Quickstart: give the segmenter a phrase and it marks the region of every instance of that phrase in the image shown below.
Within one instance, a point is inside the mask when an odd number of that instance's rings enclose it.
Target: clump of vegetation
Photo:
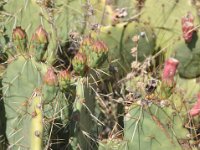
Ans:
[[[62,149],[103,150],[162,149],[186,150],[199,149],[199,125],[200,91],[199,78],[200,74],[199,39],[199,0],[126,0],[122,1],[118,0],[25,0],[0,0],[0,72],[1,90],[0,113],[0,149],[25,149],[38,150],[49,149],[58,150]]]

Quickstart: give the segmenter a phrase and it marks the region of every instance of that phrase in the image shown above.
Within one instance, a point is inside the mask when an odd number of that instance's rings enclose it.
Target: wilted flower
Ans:
[[[168,58],[170,59],[166,60],[162,76],[162,81],[168,85],[172,86],[174,82],[174,78],[179,62],[178,60],[173,58]]]
[[[188,12],[188,14],[182,18],[181,22],[182,26],[183,38],[184,38],[186,42],[190,42],[192,39],[193,33],[195,32],[194,27],[194,18],[190,12]]]

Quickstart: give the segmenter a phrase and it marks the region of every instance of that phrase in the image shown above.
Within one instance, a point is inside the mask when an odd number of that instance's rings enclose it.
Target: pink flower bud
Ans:
[[[162,81],[168,85],[171,85],[169,86],[173,85],[174,81],[174,77],[178,66],[179,62],[178,60],[173,58],[168,58],[170,59],[166,60],[162,76]]]
[[[36,40],[38,42],[43,44],[47,44],[48,42],[48,35],[44,28],[40,25],[36,30],[34,36],[33,34],[32,40]]]
[[[193,34],[195,30],[194,29],[194,18],[190,12],[189,11],[187,15],[183,17],[181,22],[182,26],[183,38],[184,38],[186,42],[191,42]]]
[[[85,37],[81,43],[82,46],[90,46],[94,43],[94,39],[89,36]]]
[[[26,51],[27,49],[27,35],[25,31],[26,30],[24,30],[19,26],[15,28],[12,33],[12,39],[17,49],[18,50],[20,50],[17,52],[21,52],[19,53]]]
[[[107,53],[108,52],[108,48],[104,42],[102,41],[95,41],[93,45],[93,50],[98,53]]]
[[[189,114],[193,117],[199,114],[200,112],[200,92],[197,97],[198,97],[197,101],[190,111]]]
[[[13,40],[24,40],[22,39],[26,40],[27,38],[27,36],[25,30],[24,30],[19,26],[17,26],[13,31],[12,36]]]
[[[44,83],[48,84],[46,85],[52,85],[50,86],[57,85],[58,81],[57,82],[57,77],[53,69],[53,68],[50,67],[50,69],[49,67],[43,78]]]

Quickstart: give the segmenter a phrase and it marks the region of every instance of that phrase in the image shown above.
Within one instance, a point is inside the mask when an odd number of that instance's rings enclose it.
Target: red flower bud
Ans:
[[[183,38],[184,38],[186,42],[191,42],[193,34],[195,30],[194,29],[194,18],[190,12],[189,11],[187,15],[183,17],[181,22],[182,26]]]
[[[85,54],[83,53],[78,52],[75,56],[72,61],[73,68],[75,72],[76,73],[81,75],[82,76],[85,74],[87,66],[87,58]]]
[[[13,31],[12,35],[12,39],[15,40],[21,40],[25,39],[26,40],[27,39],[27,35],[25,31],[26,30],[24,30],[19,26],[17,26]]]
[[[200,94],[199,92],[197,99],[198,97],[197,101],[190,111],[189,114],[193,117],[199,114],[200,112]]]
[[[94,39],[89,36],[85,37],[81,43],[82,46],[90,46],[94,43]]]
[[[83,53],[78,52],[75,56],[73,60],[78,63],[81,64],[86,64],[87,58],[85,54]]]
[[[48,35],[44,28],[40,25],[36,30],[34,36],[33,34],[32,40],[36,40],[38,43],[47,44],[48,42]]]
[[[35,58],[38,62],[39,61],[43,60],[43,58],[48,46],[48,35],[47,33],[41,25],[36,29],[36,30],[32,37],[31,43],[31,47],[34,51],[35,55]]]
[[[62,90],[63,89],[67,89],[67,88],[71,81],[71,75],[69,71],[67,70],[63,70],[59,72],[58,77],[59,84]]]
[[[108,48],[104,42],[102,41],[95,41],[93,46],[93,50],[98,53],[107,53],[108,52]]]
[[[179,61],[173,58],[169,58],[165,63],[165,64],[162,76],[162,81],[168,85],[171,85],[169,86],[173,85],[174,81],[174,77],[179,63]]]
[[[22,52],[26,51],[27,45],[27,35],[25,31],[26,30],[24,30],[19,26],[17,27],[13,30],[12,37],[12,39],[19,53],[23,53]]]
[[[67,70],[63,70],[61,72],[60,70],[58,77],[60,78],[58,79],[70,80],[71,78],[70,72]]]
[[[50,86],[57,85],[57,81],[58,83],[57,78],[57,77],[52,67],[48,68],[48,69],[43,78],[44,83],[48,84],[46,85],[52,85]]]

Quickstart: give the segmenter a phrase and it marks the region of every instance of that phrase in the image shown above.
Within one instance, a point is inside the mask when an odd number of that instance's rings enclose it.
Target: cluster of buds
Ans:
[[[26,30],[24,30],[19,26],[18,26],[13,30],[12,35],[12,39],[15,45],[16,45],[17,51],[18,49],[21,54],[23,52],[26,51],[27,45],[27,35],[25,31]]]
[[[87,63],[88,67],[92,68],[96,68],[97,67],[103,63],[107,57],[108,52],[108,48],[106,44],[102,41],[93,39],[92,37],[88,36],[84,38],[82,42],[80,47],[79,52],[86,54],[87,59]]]
[[[32,37],[31,42],[31,47],[33,50],[34,51],[36,60],[41,61],[47,49],[48,43],[49,43],[48,39],[48,35],[47,33],[41,25],[36,29],[36,30]],[[13,31],[12,35],[12,39],[15,45],[16,45],[17,51],[18,53],[22,53],[26,51],[27,51],[27,42],[28,44],[27,36],[26,32],[21,27],[17,26]]]
[[[182,26],[183,37],[185,41],[185,42],[189,43],[187,42],[191,42],[194,31],[195,33],[194,26],[194,18],[190,12],[188,12],[188,14],[182,18],[181,22]]]
[[[176,72],[179,62],[178,60],[173,58],[168,58],[170,59],[166,60],[164,67],[164,68],[162,76],[162,82],[163,82],[169,86],[173,86],[174,84],[174,77],[176,73]]]

